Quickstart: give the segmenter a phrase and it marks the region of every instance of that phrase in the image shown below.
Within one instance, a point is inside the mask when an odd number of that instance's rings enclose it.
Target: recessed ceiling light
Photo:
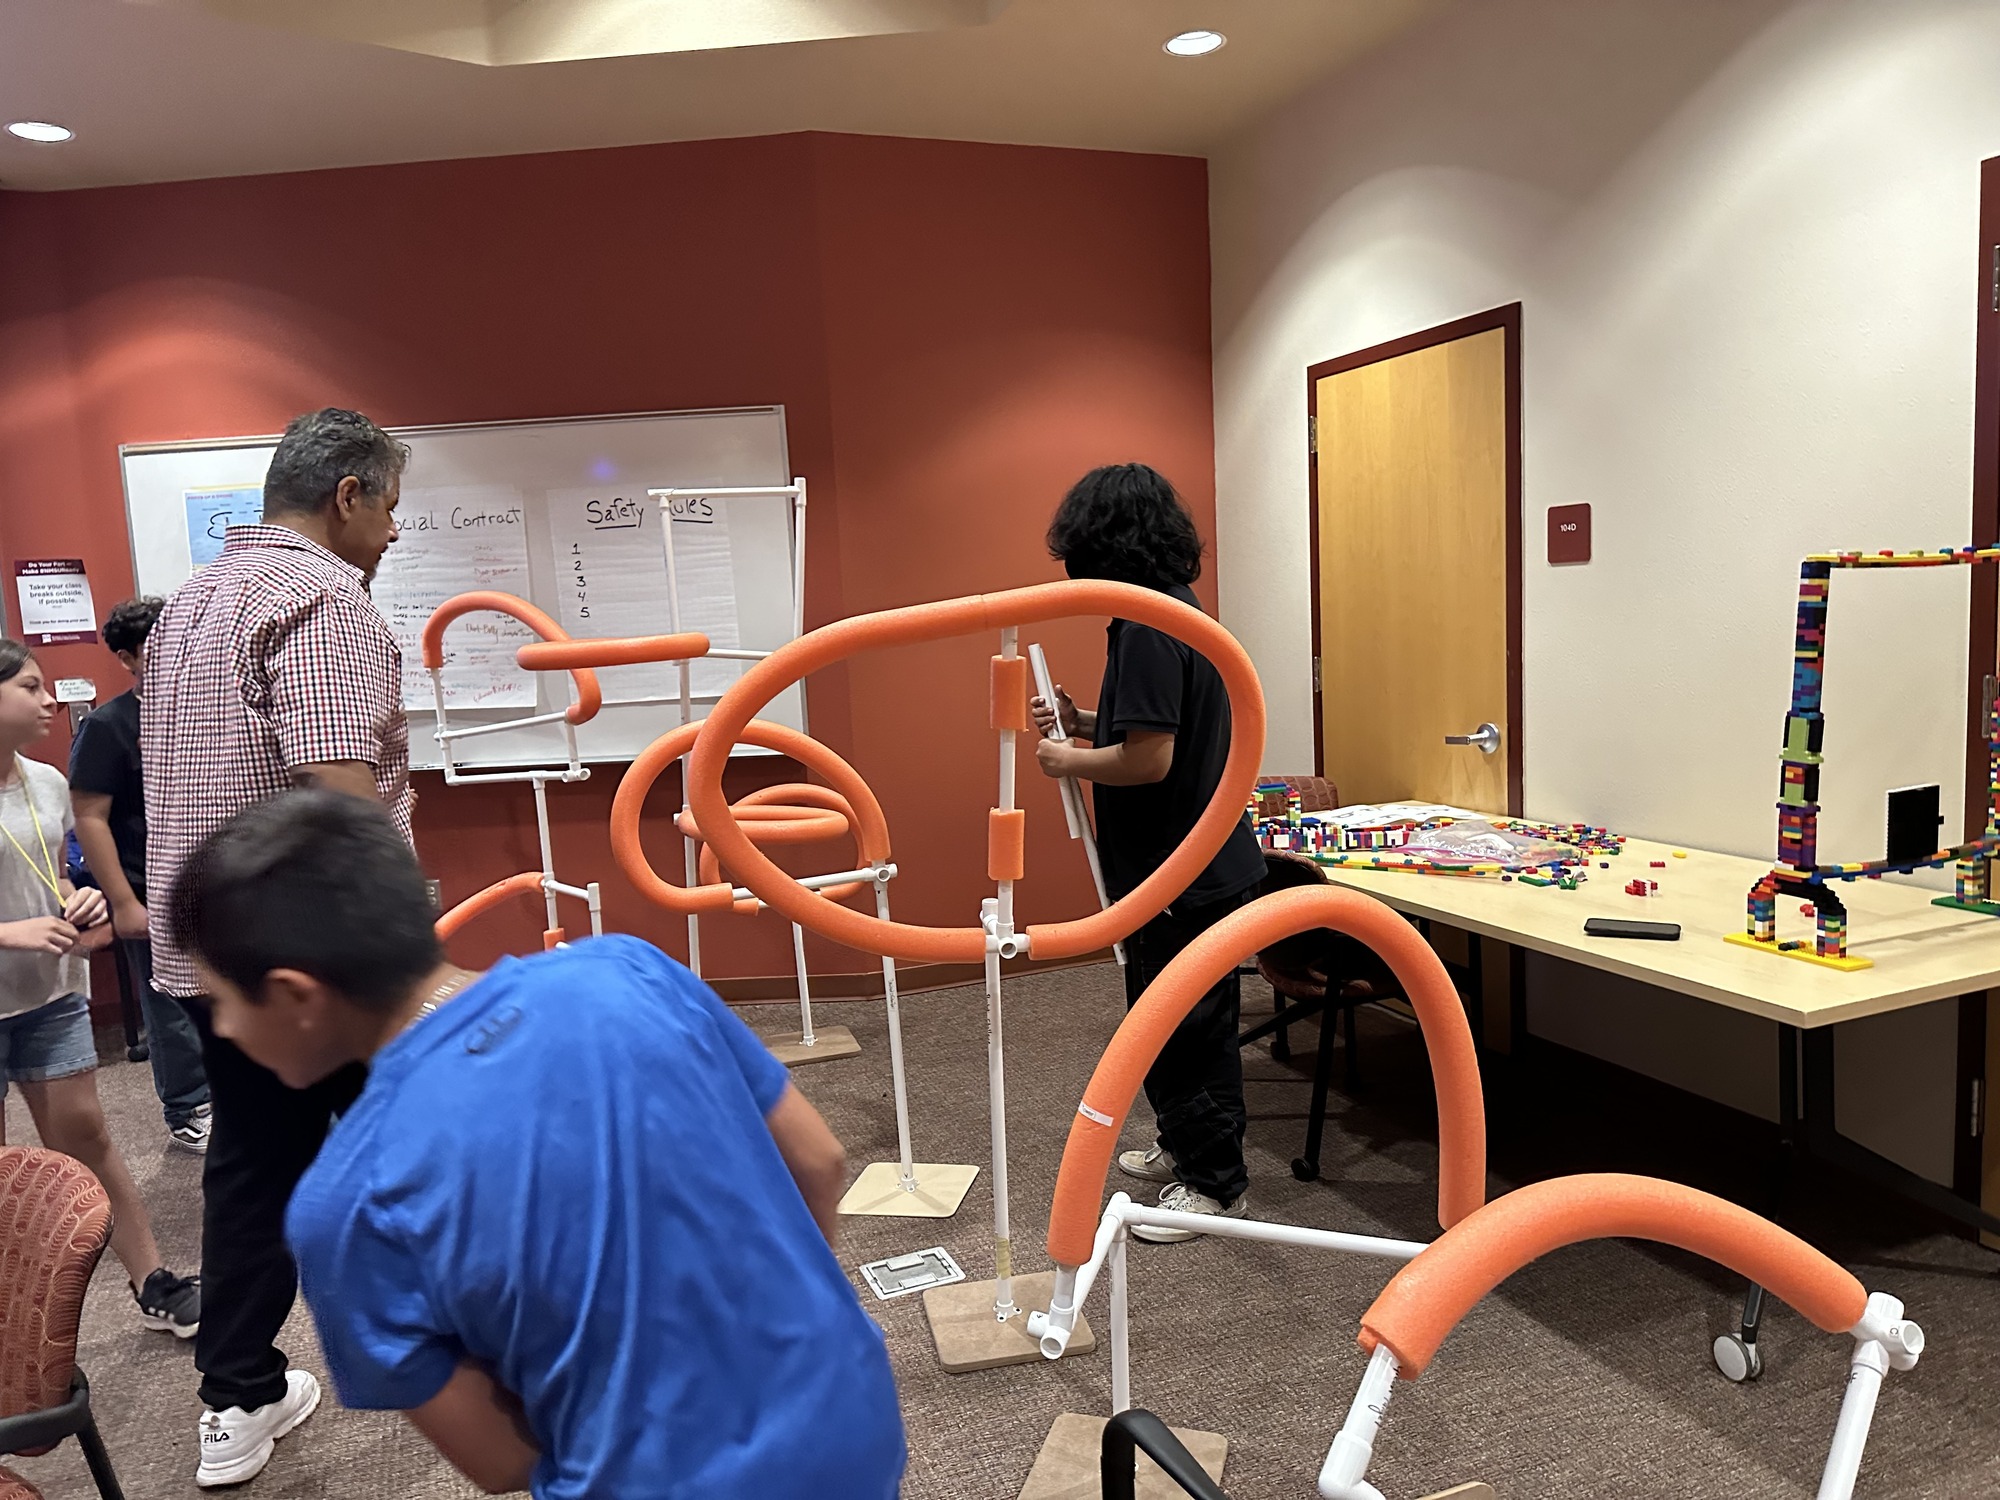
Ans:
[[[19,138],[40,143],[55,143],[73,139],[74,132],[63,126],[47,122],[31,121],[18,121],[6,125],[7,131]]]
[[[1221,33],[1210,30],[1193,30],[1176,35],[1164,43],[1164,50],[1171,55],[1188,57],[1205,55],[1213,52],[1225,45],[1226,37]]]

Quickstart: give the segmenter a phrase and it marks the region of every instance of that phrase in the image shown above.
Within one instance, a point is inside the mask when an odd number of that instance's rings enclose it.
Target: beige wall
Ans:
[[[1303,372],[1309,364],[1507,301],[1524,303],[1526,797],[1531,814],[1606,822],[1628,832],[1752,855],[1769,854],[1798,558],[1823,546],[1943,546],[1968,536],[1979,161],[2000,151],[2000,6],[1939,0],[1792,4],[1751,0],[1466,0],[1293,104],[1211,161],[1219,556],[1222,616],[1255,656],[1272,702],[1271,771],[1304,770],[1312,759]],[[1824,852],[1859,859],[1879,850],[1884,790],[1923,781],[1963,785],[1964,577],[1929,572],[1838,580],[1829,632]],[[1698,1082],[1735,1033],[1655,1016],[1656,1047],[1602,1035],[1601,983],[1544,967],[1535,1002],[1538,1027],[1681,1082]],[[1540,541],[1550,505],[1592,503],[1596,559],[1586,568],[1550,569]],[[1948,1171],[1949,1092],[1936,1119],[1894,1121],[1882,1143],[1935,1176]],[[1711,1094],[1769,1110],[1769,1048],[1759,1073],[1712,1067]],[[1927,1037],[1944,1012],[1909,1024]]]

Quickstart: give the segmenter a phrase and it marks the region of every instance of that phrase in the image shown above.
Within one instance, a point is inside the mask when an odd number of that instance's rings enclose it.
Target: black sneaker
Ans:
[[[144,1326],[151,1330],[171,1332],[180,1339],[192,1338],[197,1333],[200,1319],[200,1276],[178,1277],[163,1266],[149,1275],[143,1287],[135,1290],[134,1295]]]

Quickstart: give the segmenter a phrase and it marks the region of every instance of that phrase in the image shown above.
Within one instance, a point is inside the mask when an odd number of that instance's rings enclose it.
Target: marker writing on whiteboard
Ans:
[[[637,499],[628,497],[615,497],[608,500],[587,499],[585,503],[585,519],[595,531],[630,529],[642,529],[647,506]]]

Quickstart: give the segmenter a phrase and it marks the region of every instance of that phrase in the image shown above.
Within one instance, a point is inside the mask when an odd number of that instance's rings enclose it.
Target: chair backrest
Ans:
[[[1287,992],[1309,990],[1316,993],[1320,987],[1311,971],[1324,960],[1332,935],[1319,928],[1280,939],[1266,947],[1256,957],[1263,978]],[[1307,886],[1326,885],[1326,878],[1319,866],[1306,856],[1282,851],[1265,851],[1266,875],[1258,890],[1260,895]]]
[[[48,1150],[0,1146],[0,1417],[16,1416],[59,1405],[69,1399],[83,1299],[88,1282],[109,1240],[112,1218],[108,1196],[94,1175],[76,1160]]]

